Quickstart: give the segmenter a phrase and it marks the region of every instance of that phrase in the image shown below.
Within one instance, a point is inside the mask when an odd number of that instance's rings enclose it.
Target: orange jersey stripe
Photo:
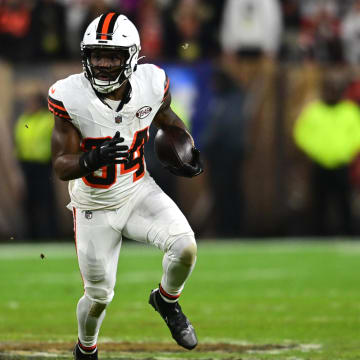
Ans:
[[[56,109],[52,108],[50,105],[50,103],[48,107],[51,112],[55,114],[54,115],[64,118],[69,119],[70,119],[72,118],[68,115],[63,114],[56,111]]]
[[[49,100],[48,99],[48,103],[52,105],[54,107],[66,112],[67,114],[67,110],[63,107],[60,106],[53,103]]]
[[[163,102],[168,95],[169,83],[169,79],[167,76],[167,81],[164,91],[164,95],[162,100]]]
[[[107,34],[110,22],[112,18],[115,14],[116,13],[109,13],[106,17],[104,21],[104,23],[101,32],[103,35],[101,37],[102,40],[106,40],[107,38],[106,34]]]
[[[167,78],[167,81],[166,86],[164,90],[164,94],[165,94],[169,87],[169,78]]]

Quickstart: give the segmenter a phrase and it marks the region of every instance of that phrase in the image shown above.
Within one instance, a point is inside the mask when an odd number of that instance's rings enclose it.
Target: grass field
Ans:
[[[161,253],[155,249],[132,243],[124,243],[120,259],[115,297],[108,309],[99,340],[100,359],[200,359],[263,360],[267,359],[286,360],[337,360],[360,359],[360,242],[330,241],[298,241],[288,242],[203,242],[199,244],[198,262],[181,298],[182,307],[196,328],[199,340],[199,347],[191,352],[183,350],[174,343],[164,323],[147,303],[149,292],[159,281],[161,274]],[[76,339],[75,309],[77,300],[83,294],[74,245],[39,244],[35,245],[0,245],[0,359],[71,359],[70,351]]]

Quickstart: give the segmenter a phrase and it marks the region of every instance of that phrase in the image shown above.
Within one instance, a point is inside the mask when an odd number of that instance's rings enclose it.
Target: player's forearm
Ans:
[[[79,162],[80,154],[68,154],[57,157],[53,163],[54,168],[55,172],[60,179],[64,181],[72,180],[78,178],[85,176],[91,172],[90,170],[87,170],[80,166]]]
[[[184,123],[175,113],[171,112],[167,112],[165,113],[159,114],[154,120],[153,122],[156,127],[163,130],[170,126],[173,126],[181,128],[185,130],[187,130],[186,126]]]
[[[182,120],[177,116],[172,116],[174,117],[169,118],[167,124],[165,125],[170,126],[175,126],[183,129],[187,131],[188,133],[188,130],[186,126]]]
[[[187,132],[192,140],[194,146],[194,142],[192,137],[186,126],[182,120],[170,109],[172,108],[169,108],[164,111],[158,114],[154,120],[154,123],[157,128],[164,130],[168,127],[172,127],[172,126],[181,128]]]

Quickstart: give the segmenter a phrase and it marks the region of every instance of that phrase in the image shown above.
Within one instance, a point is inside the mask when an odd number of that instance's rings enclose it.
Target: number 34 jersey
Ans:
[[[71,200],[70,206],[83,210],[114,209],[121,207],[131,198],[134,193],[140,190],[146,181],[151,179],[147,172],[144,157],[144,145],[148,140],[150,124],[168,93],[169,81],[164,71],[156,66],[151,64],[138,65],[137,69],[130,78],[131,92],[131,99],[118,111],[113,110],[100,100],[83,73],[72,75],[65,79],[57,81],[54,85],[50,87],[48,100],[49,110],[65,121],[71,122],[79,132],[81,136],[81,151],[88,151],[114,136],[117,130],[124,139],[124,144],[129,147],[130,156],[128,164],[116,164],[104,167],[84,177],[69,181],[69,191]]]

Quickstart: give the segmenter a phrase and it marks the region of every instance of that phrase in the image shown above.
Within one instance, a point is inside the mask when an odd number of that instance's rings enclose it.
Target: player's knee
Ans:
[[[195,262],[196,261],[197,249],[196,243],[190,243],[186,248],[185,247],[181,253],[179,258],[182,263],[189,265],[193,265]]]
[[[107,304],[111,302],[114,294],[115,277],[107,272],[105,267],[101,265],[95,266],[82,266],[82,274],[84,279],[85,285],[85,293],[89,299],[90,299],[94,302],[102,304]],[[105,263],[105,261],[102,262]]]
[[[101,287],[93,286],[85,286],[85,293],[88,298],[94,302],[100,304],[105,305],[105,306],[111,302],[113,298],[114,294],[114,292],[112,288]]]
[[[170,250],[175,258],[182,263],[188,265],[192,265],[194,264],[196,260],[197,250],[197,246],[193,235],[187,235],[178,238],[174,241],[172,245]]]

